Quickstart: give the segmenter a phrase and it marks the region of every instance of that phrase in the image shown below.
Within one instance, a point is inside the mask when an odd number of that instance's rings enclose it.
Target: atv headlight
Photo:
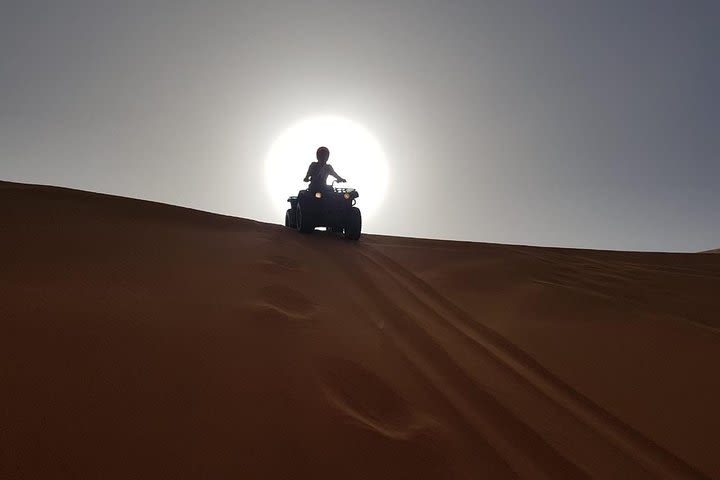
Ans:
[[[349,200],[350,198],[350,194],[348,193],[344,193],[344,195],[343,195],[346,200]]]
[[[316,192],[315,195],[315,197],[319,199],[320,198],[322,198],[322,193],[320,192]]]

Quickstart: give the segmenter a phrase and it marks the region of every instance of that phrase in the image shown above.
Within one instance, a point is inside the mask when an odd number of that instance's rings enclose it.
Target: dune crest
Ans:
[[[720,360],[720,258],[713,255],[613,252],[425,240],[366,235],[356,245],[324,234],[302,236],[283,227],[143,201],[57,188],[0,182],[2,274],[0,278],[0,390],[4,394],[0,418],[0,478],[246,477],[251,478],[719,478],[720,381],[714,371]]]

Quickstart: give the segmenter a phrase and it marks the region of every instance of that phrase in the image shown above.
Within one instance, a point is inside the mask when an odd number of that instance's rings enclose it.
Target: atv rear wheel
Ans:
[[[346,220],[345,230],[345,234],[346,238],[355,241],[359,239],[361,235],[362,223],[362,218],[360,210],[356,207],[352,207],[350,211]]]
[[[285,223],[285,227],[292,228],[296,228],[295,219],[295,210],[291,209],[286,210]]]
[[[298,205],[296,213],[296,226],[297,230],[301,233],[310,233],[314,230],[315,226],[311,222],[312,219],[307,216],[303,215],[301,207]]]

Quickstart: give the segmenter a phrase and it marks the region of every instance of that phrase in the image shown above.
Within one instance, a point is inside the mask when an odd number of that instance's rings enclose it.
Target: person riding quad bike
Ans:
[[[325,147],[319,147],[316,153],[317,162],[312,162],[303,181],[311,183],[307,189],[299,191],[297,196],[288,197],[290,208],[286,211],[285,226],[296,229],[301,233],[307,234],[313,232],[316,227],[325,227],[327,231],[340,234],[350,240],[358,240],[361,234],[362,226],[362,218],[360,210],[354,205],[359,194],[355,188],[337,188],[332,185],[327,185],[327,176],[334,176],[337,182],[346,182],[327,162],[329,155],[329,150]]]
[[[322,146],[317,149],[316,154],[317,162],[312,162],[309,166],[307,173],[303,181],[306,182],[310,182],[309,189],[315,191],[327,190],[333,188],[327,185],[327,180],[328,176],[332,176],[336,178],[338,183],[343,183],[347,181],[336,173],[333,167],[327,163],[329,156],[329,148]]]

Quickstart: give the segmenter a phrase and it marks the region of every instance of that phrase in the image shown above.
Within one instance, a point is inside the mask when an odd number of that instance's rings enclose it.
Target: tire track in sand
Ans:
[[[361,251],[354,246],[348,251],[347,245],[322,242],[306,244],[317,256],[318,266],[329,263],[333,270],[350,270],[349,278],[358,288],[357,293],[367,295],[366,305],[374,307],[374,320],[383,333],[424,379],[430,389],[436,391],[454,413],[455,423],[472,441],[475,449],[485,458],[489,448],[517,477],[539,479],[572,479],[589,478],[588,474],[556,450],[534,431],[521,421],[476,382],[469,373],[463,370],[435,335],[428,334],[420,318],[407,312],[423,311],[421,318],[426,321],[428,317],[426,305],[415,298],[407,288],[382,268],[375,268],[373,260],[356,253]],[[648,477],[640,469],[637,478]]]
[[[628,463],[617,458],[619,453],[637,463],[635,478],[650,476],[654,478],[707,478],[693,467],[633,429],[567,385],[506,339],[478,322],[425,282],[390,258],[366,244],[358,246],[353,279],[375,301],[383,304],[380,310],[385,322],[395,326],[394,339],[412,360],[466,418],[488,437],[499,452],[507,458],[521,476],[538,478],[541,473],[549,478],[558,478],[558,472],[565,471],[575,478],[584,475],[555,449],[564,447],[556,442],[552,446],[484,390],[478,388],[478,381],[451,356],[457,342],[473,345],[475,352],[491,358],[504,378],[494,383],[516,382],[519,378],[525,389],[547,405],[556,417],[559,410],[564,411],[563,428],[578,431],[578,435],[587,439],[590,457],[605,457]],[[411,318],[402,307],[407,302],[421,308],[423,315]],[[596,461],[592,474],[611,473],[612,467]],[[492,422],[478,414],[478,407],[497,416]],[[409,344],[410,339],[425,338],[423,345]],[[570,456],[578,450],[575,445],[566,446]],[[452,348],[443,348],[441,341],[452,341]],[[512,375],[516,380],[507,380]]]

